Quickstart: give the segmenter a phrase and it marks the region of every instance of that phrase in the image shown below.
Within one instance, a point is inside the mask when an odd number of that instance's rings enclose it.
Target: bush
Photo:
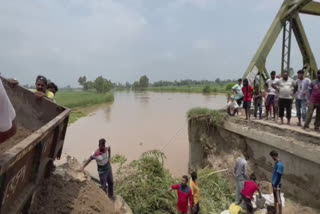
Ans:
[[[232,90],[232,87],[236,84],[234,83],[228,83],[225,89],[227,92]]]
[[[121,165],[115,176],[115,192],[122,197],[130,207],[134,214],[172,214],[176,213],[177,192],[173,191],[168,191],[171,185],[179,183],[180,180],[173,177],[168,170],[163,167],[163,162],[165,158],[164,154],[160,151],[154,150],[143,154],[140,159],[132,162],[128,166],[123,166],[123,161],[127,160],[123,156],[117,155],[112,158],[112,163],[118,163]],[[229,187],[227,182],[217,174],[214,174],[214,170],[206,168],[198,171],[198,185],[200,189],[201,201],[201,213],[219,213],[227,208],[234,198]]]
[[[229,205],[234,201],[234,195],[231,190],[226,180],[222,178],[217,174],[214,174],[214,170],[206,168],[198,171],[198,185],[200,189],[201,199],[200,208],[202,213],[219,213],[224,210],[228,209]]]
[[[149,213],[168,214],[175,213],[176,201],[176,193],[168,191],[171,185],[175,184],[178,182],[163,166],[163,159],[165,158],[164,154],[159,151],[152,151],[143,154],[140,159],[132,162],[128,165],[120,169],[116,175],[116,179],[115,192],[121,196],[131,208],[134,214],[151,214]],[[116,158],[120,160],[124,158]]]
[[[211,89],[209,85],[207,85],[203,87],[202,92],[205,93],[210,93],[211,91]]]

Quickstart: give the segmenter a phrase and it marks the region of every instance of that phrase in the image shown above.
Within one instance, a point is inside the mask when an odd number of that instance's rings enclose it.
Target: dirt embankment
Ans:
[[[80,167],[80,165],[77,160],[69,156],[68,156],[58,163],[58,166],[50,178],[43,181],[41,187],[36,194],[31,209],[31,214],[92,214],[130,214],[131,212],[130,208],[126,206],[126,205],[118,195],[115,201],[111,201],[107,196],[105,192],[100,189],[97,184],[92,181],[89,176],[81,172],[77,171]]]

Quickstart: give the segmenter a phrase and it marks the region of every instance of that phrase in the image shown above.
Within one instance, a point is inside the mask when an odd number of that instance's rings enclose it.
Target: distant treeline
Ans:
[[[65,87],[59,87],[59,91],[81,90],[88,91],[95,91],[99,93],[106,93],[112,90],[143,90],[175,92],[187,92],[204,93],[208,93],[223,92],[227,90],[230,90],[234,83],[236,83],[236,80],[229,79],[221,80],[219,77],[215,80],[195,80],[189,79],[170,81],[163,80],[150,83],[148,78],[145,74],[136,81],[132,83],[127,82],[125,83],[116,83],[101,76],[98,77],[93,80],[88,80],[86,76],[79,77],[78,82],[82,88],[73,88],[69,85]],[[24,87],[29,88],[34,88],[34,85],[24,85]]]
[[[158,81],[151,84],[152,87],[156,87],[173,86],[188,86],[213,85],[221,84],[222,85],[227,84],[232,82],[236,82],[236,80],[227,79],[225,80],[220,80],[218,77],[215,81],[205,80],[194,80],[188,79],[176,81]]]

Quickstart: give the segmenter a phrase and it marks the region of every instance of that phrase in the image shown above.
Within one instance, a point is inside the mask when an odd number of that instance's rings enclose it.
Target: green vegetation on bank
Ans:
[[[222,125],[224,121],[224,117],[225,117],[223,113],[219,111],[206,108],[202,108],[198,107],[197,108],[193,108],[188,111],[187,114],[187,118],[190,119],[196,117],[207,117],[210,119],[210,123],[213,125]]]
[[[158,214],[171,214],[176,213],[177,194],[176,191],[169,191],[170,186],[181,182],[181,178],[174,178],[167,169],[164,168],[163,163],[165,156],[160,151],[154,150],[143,154],[139,160],[134,161],[127,165],[123,165],[127,159],[119,154],[112,158],[112,163],[118,163],[120,166],[115,175],[115,179],[116,183],[115,188],[115,192],[122,197],[131,208],[134,214],[147,214],[151,213]],[[200,206],[203,213],[219,213],[228,208],[228,206],[233,200],[233,196],[229,187],[226,181],[218,175],[213,173],[215,170],[209,169],[198,170],[198,183],[201,193],[201,201]]]
[[[81,117],[86,116],[89,112],[84,108],[100,104],[109,103],[113,102],[114,98],[113,94],[109,93],[104,93],[106,94],[100,93],[91,92],[73,91],[64,91],[62,92],[58,92],[55,98],[56,102],[60,105],[70,108],[72,111],[70,116],[69,123],[73,123],[74,122]]]

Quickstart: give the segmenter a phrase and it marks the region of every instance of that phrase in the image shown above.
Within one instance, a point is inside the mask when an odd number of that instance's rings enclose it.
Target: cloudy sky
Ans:
[[[0,2],[0,72],[7,77],[13,77],[24,83],[32,84],[36,75],[42,74],[62,86],[68,85],[77,86],[77,80],[80,75],[86,75],[90,80],[101,75],[115,82],[134,81],[144,74],[148,75],[152,82],[157,80],[198,79],[237,78],[243,74],[274,18],[281,4],[282,0],[125,0],[12,0]],[[316,58],[320,63],[320,18],[303,15],[302,19]],[[268,60],[268,70],[274,69],[279,70],[280,66],[281,47],[279,42],[274,48]],[[302,61],[298,50],[294,42],[292,57],[293,67],[300,68]]]

